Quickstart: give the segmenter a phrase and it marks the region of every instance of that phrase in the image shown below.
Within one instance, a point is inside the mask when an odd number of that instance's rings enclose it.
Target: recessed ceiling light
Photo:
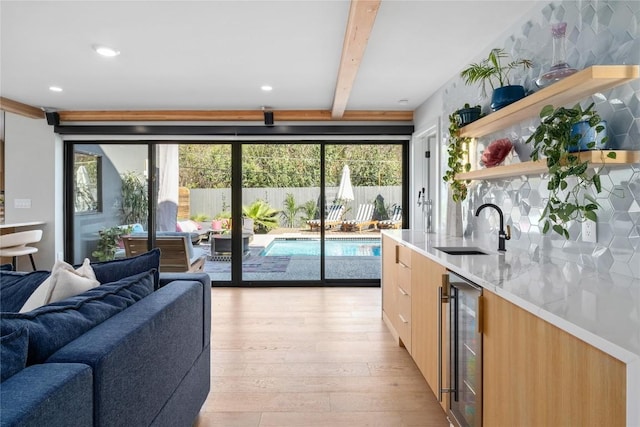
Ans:
[[[397,101],[399,102],[398,103],[402,105],[406,105],[410,102],[409,101],[408,99],[401,99]]]
[[[55,92],[61,92],[64,90],[60,87],[56,86],[50,86],[49,89],[50,91]]]
[[[269,85],[263,85],[262,87],[261,85],[261,90],[265,91],[269,92],[267,91],[272,91],[273,89],[273,87]]]
[[[107,57],[114,57],[119,55],[120,51],[117,50],[106,46],[98,45],[94,45],[93,48],[99,55]]]

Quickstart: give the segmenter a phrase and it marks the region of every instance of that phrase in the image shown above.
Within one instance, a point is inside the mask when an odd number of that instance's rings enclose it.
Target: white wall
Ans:
[[[5,224],[33,221],[43,221],[43,239],[37,246],[40,250],[34,257],[38,269],[51,269],[58,253],[63,250],[63,233],[62,210],[63,205],[62,188],[62,141],[53,133],[53,127],[48,125],[44,119],[33,119],[6,112],[5,117],[5,174],[6,179],[5,198]],[[26,271],[31,271],[28,257],[20,257],[18,261],[18,269]],[[16,209],[14,205],[16,199],[31,199],[31,207]]]

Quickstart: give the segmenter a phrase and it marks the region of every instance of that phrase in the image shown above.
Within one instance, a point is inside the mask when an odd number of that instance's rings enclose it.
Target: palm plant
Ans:
[[[310,200],[306,202],[301,206],[301,211],[303,212],[302,219],[305,222],[316,218],[318,211],[318,205],[316,200]]]
[[[243,206],[243,214],[244,216],[253,220],[256,231],[267,232],[270,230],[279,226],[279,222],[277,216],[280,212],[272,208],[269,204],[262,200],[258,199],[249,206]]]
[[[477,82],[481,82],[482,91],[482,95],[486,97],[486,84],[488,83],[493,89],[510,85],[509,76],[511,70],[520,66],[524,68],[531,68],[533,64],[531,60],[527,59],[520,59],[514,60],[504,65],[501,64],[501,60],[510,56],[502,49],[495,48],[490,51],[488,58],[478,63],[473,63],[467,68],[462,71],[460,75],[465,81],[467,85]]]
[[[304,207],[296,205],[295,199],[292,193],[287,193],[284,202],[284,208],[280,214],[283,219],[286,226],[291,228],[295,227],[297,213],[298,214]]]

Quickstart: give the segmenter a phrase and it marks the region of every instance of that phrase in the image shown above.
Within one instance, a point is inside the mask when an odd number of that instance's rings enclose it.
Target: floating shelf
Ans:
[[[573,103],[598,92],[610,89],[640,77],[640,65],[595,65],[580,71],[503,108],[465,126],[460,129],[460,135],[464,137],[479,137],[487,135],[533,117],[538,117],[542,108],[547,105],[558,107]]]
[[[457,174],[455,178],[459,180],[483,180],[503,178],[517,176],[542,174],[548,171],[545,160],[525,162],[470,171],[465,173]],[[588,161],[591,167],[606,165],[610,166],[640,163],[640,151],[612,150],[593,150],[578,153],[581,161]],[[616,160],[606,157],[610,151],[616,152]]]

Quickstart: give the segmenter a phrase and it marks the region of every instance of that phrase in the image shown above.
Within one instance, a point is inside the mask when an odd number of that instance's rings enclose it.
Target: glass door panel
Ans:
[[[319,227],[311,228],[308,222],[319,218],[320,174],[320,145],[303,143],[257,143],[242,145],[242,204],[243,228],[242,281],[317,281],[321,279]]]
[[[350,279],[368,281],[380,279],[380,227],[401,227],[401,221],[397,214],[401,214],[402,202],[402,180],[403,152],[401,144],[344,144],[327,144],[325,152],[325,188],[326,212],[341,210],[342,214],[331,221],[327,221],[325,235],[325,263],[326,279]]]
[[[176,212],[170,214],[169,219],[176,218],[176,224],[179,231],[192,233],[194,256],[205,255],[204,271],[216,282],[231,282],[231,190],[232,186],[231,169],[232,146],[228,143],[217,144],[182,144],[175,146],[158,147],[159,184],[166,183],[176,187],[173,198],[177,200]],[[163,190],[158,188],[158,225],[160,222]],[[178,159],[179,173],[176,178],[169,172],[174,169],[172,159]],[[163,164],[168,170],[163,173]],[[172,154],[176,146],[178,152]]]
[[[135,225],[136,231],[146,230],[148,220],[147,213],[147,182],[148,148],[146,144],[73,144],[73,153],[71,166],[73,226],[73,249],[72,262],[79,265],[86,257],[94,261],[99,261],[125,257],[125,252],[120,236],[132,231]]]

